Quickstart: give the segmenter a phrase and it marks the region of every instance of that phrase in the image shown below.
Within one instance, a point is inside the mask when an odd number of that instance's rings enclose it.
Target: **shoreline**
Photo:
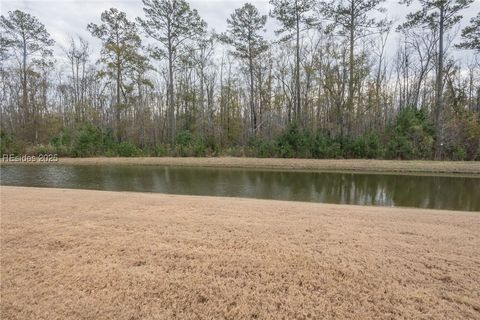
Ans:
[[[422,318],[427,314],[433,318],[480,318],[480,294],[478,287],[480,256],[480,218],[476,212],[343,205],[251,199],[64,189],[12,187],[0,186],[1,203],[2,317],[19,319],[52,318],[72,319],[83,318],[149,319],[158,318],[301,318],[309,314],[311,318],[341,319],[374,318]]]
[[[210,158],[178,157],[134,157],[130,158],[106,157],[95,157],[91,158],[59,158],[58,162],[14,162],[0,161],[1,165],[107,165],[148,165],[217,168],[272,170],[307,171],[359,172],[372,173],[415,174],[436,174],[469,175],[480,176],[480,162],[442,161],[400,160],[376,160],[354,159],[292,159],[270,158],[214,157]]]

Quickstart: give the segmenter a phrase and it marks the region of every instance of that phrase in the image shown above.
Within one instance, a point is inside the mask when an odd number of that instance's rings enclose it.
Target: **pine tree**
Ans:
[[[475,50],[480,53],[480,13],[478,13],[476,17],[473,17],[470,21],[470,25],[466,27],[462,30],[462,41],[457,47],[465,49],[470,49]]]
[[[443,112],[443,86],[445,53],[444,48],[444,40],[445,32],[459,22],[462,17],[459,12],[469,6],[474,0],[417,0],[422,8],[418,11],[408,14],[407,19],[403,26],[405,28],[423,26],[428,28],[437,35],[438,39],[436,86],[435,93],[435,106],[433,110],[434,120],[437,127],[437,136],[435,148],[435,158],[440,158],[442,154],[442,149],[443,141],[442,135],[443,133],[441,116]],[[408,5],[412,4],[412,0],[406,0],[402,2]]]
[[[206,22],[202,20],[196,9],[191,9],[188,3],[183,0],[143,0],[144,8],[146,19],[136,18],[143,28],[147,36],[159,42],[160,46],[154,47],[154,56],[158,59],[162,59],[166,57],[168,61],[168,102],[169,134],[172,145],[175,141],[176,130],[175,109],[174,76],[175,70],[174,66],[182,48],[189,40],[193,40],[199,36],[205,33],[206,26]]]
[[[30,124],[31,116],[28,103],[28,84],[27,77],[32,66],[32,62],[40,62],[53,55],[52,48],[54,41],[46,30],[44,25],[35,17],[19,10],[9,12],[8,17],[0,16],[0,25],[2,32],[0,36],[0,43],[2,46],[0,53],[5,59],[9,50],[14,51],[20,57],[19,62],[21,73],[22,101],[20,105],[22,118],[21,123],[22,128]]]
[[[270,2],[274,7],[270,15],[280,21],[283,27],[275,32],[278,34],[286,34],[282,40],[288,40],[295,37],[295,80],[294,117],[296,121],[301,122],[301,107],[300,58],[300,33],[315,24],[315,19],[309,14],[312,9],[314,4],[314,0],[270,0]]]
[[[141,59],[139,52],[141,45],[141,40],[135,23],[128,20],[125,13],[114,8],[104,11],[101,15],[102,24],[98,25],[93,23],[88,24],[87,28],[91,33],[102,41],[102,46],[100,62],[105,65],[105,69],[99,75],[106,76],[115,82],[116,92],[115,119],[117,140],[121,140],[121,131],[120,127],[121,113],[121,109],[125,109],[126,95],[126,75],[129,70],[133,68],[137,60]]]
[[[343,135],[343,127],[346,126],[349,134],[350,134],[352,122],[349,119],[354,111],[355,81],[355,71],[356,67],[355,58],[355,48],[357,41],[365,37],[376,33],[389,23],[385,20],[378,20],[371,17],[371,13],[375,11],[384,11],[378,6],[386,0],[346,0],[344,1],[334,1],[327,3],[323,3],[323,12],[327,18],[331,19],[333,22],[329,29],[338,35],[346,38],[348,43],[348,68],[349,72],[348,81],[348,89],[346,106],[340,116],[341,122],[341,129]],[[347,117],[347,123],[344,123],[345,113]]]
[[[233,46],[235,50],[231,53],[234,57],[238,58],[247,63],[249,75],[249,80],[251,124],[251,128],[254,135],[256,134],[257,126],[257,116],[255,108],[255,89],[254,79],[255,63],[260,54],[266,51],[268,47],[267,43],[259,32],[264,29],[267,17],[266,15],[261,15],[256,7],[249,3],[245,3],[243,7],[235,10],[227,20],[228,26],[227,33],[222,34],[220,38],[223,42]]]

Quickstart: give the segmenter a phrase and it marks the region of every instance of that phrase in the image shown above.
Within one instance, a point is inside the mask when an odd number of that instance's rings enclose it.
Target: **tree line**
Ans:
[[[73,37],[60,55],[54,55],[54,41],[40,20],[28,13],[16,9],[0,17],[0,71],[1,153],[28,153],[51,152],[71,156],[120,155],[124,156],[145,155],[239,155],[273,157],[444,159],[480,160],[480,12],[461,32],[457,32],[462,13],[474,0],[416,0],[419,10],[408,14],[401,25],[388,19],[381,0],[270,0],[271,8],[269,15],[264,15],[252,4],[246,3],[227,18],[227,29],[223,32],[210,31],[199,13],[183,0],[143,0],[143,16],[130,19],[125,12],[112,8],[101,13],[100,23],[88,23],[86,27],[90,34],[101,42],[99,58],[94,60],[94,52],[87,38]],[[266,19],[276,19],[278,27],[273,40],[266,37]],[[471,61],[454,60],[453,51],[474,51]],[[395,48],[387,48],[388,40],[396,35],[398,40]],[[414,0],[401,0],[406,7]]]

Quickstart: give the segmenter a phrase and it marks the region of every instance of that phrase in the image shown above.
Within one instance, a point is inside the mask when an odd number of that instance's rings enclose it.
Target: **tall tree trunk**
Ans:
[[[434,156],[435,154],[435,159],[439,160],[441,158],[443,149],[443,125],[442,121],[443,107],[442,90],[443,92],[443,71],[444,53],[443,48],[444,26],[444,20],[445,16],[444,9],[444,4],[442,3],[440,7],[439,34],[438,60],[437,63],[436,88],[435,108],[434,115],[437,131]]]
[[[295,72],[296,70],[295,81],[296,88],[295,109],[296,121],[300,123],[301,121],[301,112],[300,79],[300,16],[298,12],[298,0],[295,0],[297,14],[296,12],[296,65]]]
[[[201,63],[200,80],[200,101],[201,119],[202,125],[201,123],[203,133],[206,134],[210,128],[206,125],[205,117],[209,118],[210,117],[210,113],[205,111],[205,86],[204,82],[205,76],[205,68],[203,60]],[[197,119],[193,119],[194,122]]]
[[[251,120],[252,130],[254,137],[256,136],[257,122],[255,110],[254,93],[254,77],[253,70],[254,66],[253,65],[253,60],[250,54],[249,60],[249,64],[250,82],[250,102]]]
[[[121,73],[121,69],[120,60],[117,56],[117,64],[116,85],[116,98],[115,117],[116,125],[117,137],[117,141],[120,142],[121,140],[120,119],[120,91]]]
[[[22,72],[22,112],[23,121],[21,121],[21,127],[22,129],[28,126],[29,119],[28,104],[27,80],[27,45],[26,40],[27,39],[23,38],[23,51]]]
[[[224,94],[223,77],[224,59],[224,55],[222,55],[222,57],[220,67],[220,101],[219,100],[220,108],[220,123],[221,127],[220,144],[222,148],[225,144],[226,139],[225,138],[226,135],[225,130],[225,111]]]
[[[168,108],[169,118],[170,134],[170,138],[172,145],[175,143],[175,136],[176,132],[175,123],[175,110],[174,89],[174,85],[173,80],[174,82],[173,67],[173,49],[171,41],[171,37],[169,34],[168,53],[168,61],[169,83],[168,88],[169,104]]]
[[[352,123],[351,119],[354,109],[354,61],[355,29],[355,11],[354,0],[351,0],[350,22],[349,49],[349,75],[348,90],[347,111],[346,109],[347,115],[346,123],[347,127],[347,134],[351,134],[351,127]]]

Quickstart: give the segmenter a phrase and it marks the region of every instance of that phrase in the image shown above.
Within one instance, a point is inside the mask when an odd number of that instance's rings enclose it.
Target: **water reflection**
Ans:
[[[320,172],[267,171],[227,169],[185,168],[150,166],[123,166],[119,165],[105,166],[73,166],[53,165],[51,166],[2,166],[1,171],[1,184],[6,185],[74,188],[123,191],[156,192],[178,194],[228,196],[350,204],[396,206],[480,211],[480,178],[433,176],[421,176],[382,174],[364,174]]]

